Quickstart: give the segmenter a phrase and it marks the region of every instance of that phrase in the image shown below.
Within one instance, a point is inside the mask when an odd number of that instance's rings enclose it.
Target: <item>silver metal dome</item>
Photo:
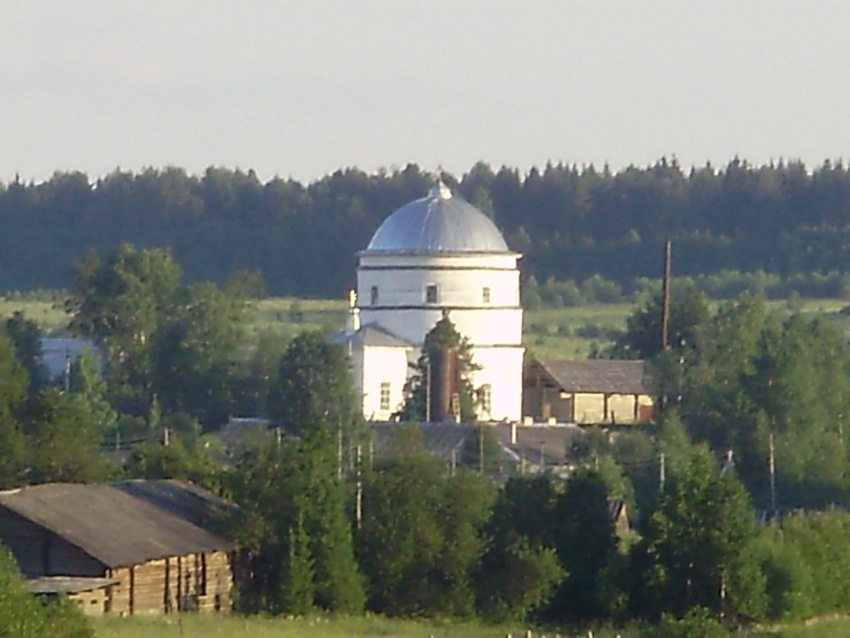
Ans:
[[[422,253],[511,253],[501,234],[491,219],[469,203],[452,195],[450,190],[441,182],[432,188],[426,197],[412,201],[394,212],[378,228],[364,252]]]

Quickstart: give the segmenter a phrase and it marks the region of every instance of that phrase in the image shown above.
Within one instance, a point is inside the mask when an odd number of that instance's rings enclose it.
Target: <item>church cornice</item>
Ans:
[[[522,305],[446,305],[424,304],[402,304],[400,305],[377,305],[359,306],[360,313],[372,311],[417,311],[421,310],[434,311],[445,311],[449,312],[458,311],[482,311],[505,310],[523,311]]]
[[[477,266],[430,265],[383,265],[379,266],[359,266],[357,271],[459,271],[488,271],[511,272],[518,272],[517,267]]]

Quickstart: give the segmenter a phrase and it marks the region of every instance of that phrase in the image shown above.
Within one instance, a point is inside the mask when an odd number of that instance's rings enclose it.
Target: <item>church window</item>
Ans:
[[[390,382],[382,382],[380,386],[380,409],[385,411],[390,409]]]
[[[492,388],[490,384],[485,384],[481,386],[479,395],[480,397],[481,410],[485,415],[489,416],[492,410]]]
[[[483,287],[482,290],[482,302],[488,304],[491,302],[491,291],[490,287]]]
[[[427,285],[426,292],[426,303],[433,304],[438,303],[438,290],[437,285]]]
[[[371,305],[377,305],[379,300],[379,290],[378,286],[371,286],[370,293],[370,301]]]

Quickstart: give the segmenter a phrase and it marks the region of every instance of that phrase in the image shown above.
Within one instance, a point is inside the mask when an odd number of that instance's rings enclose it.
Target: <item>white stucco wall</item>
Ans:
[[[408,375],[408,368],[409,350],[402,348],[366,347],[361,352],[362,368],[361,366],[362,384],[357,390],[361,393],[364,418],[371,421],[382,421],[389,420],[394,413],[398,411],[403,402],[403,388]],[[390,383],[390,393],[389,410],[381,407],[381,383]]]
[[[517,421],[521,420],[522,404],[522,369],[524,348],[520,347],[510,348],[505,347],[491,348],[472,348],[473,362],[483,367],[471,376],[473,387],[477,389],[486,384],[491,385],[491,400],[492,408],[490,414],[480,413],[479,418],[483,420],[502,421],[500,420]]]

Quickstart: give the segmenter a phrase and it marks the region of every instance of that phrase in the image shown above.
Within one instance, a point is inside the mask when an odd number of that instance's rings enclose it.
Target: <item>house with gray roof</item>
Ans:
[[[141,480],[91,485],[59,483],[38,485],[0,492],[0,541],[13,553],[24,576],[32,581],[32,590],[42,594],[65,592],[84,596],[75,600],[84,604],[86,614],[154,614],[189,610],[212,611],[229,609],[233,582],[232,555],[235,546],[218,531],[223,521],[235,512],[235,506],[196,486],[176,480],[161,481]]]
[[[644,360],[576,360],[534,359],[525,365],[523,379],[523,416],[532,421],[619,425],[650,421],[654,418],[655,406],[653,382]]]

